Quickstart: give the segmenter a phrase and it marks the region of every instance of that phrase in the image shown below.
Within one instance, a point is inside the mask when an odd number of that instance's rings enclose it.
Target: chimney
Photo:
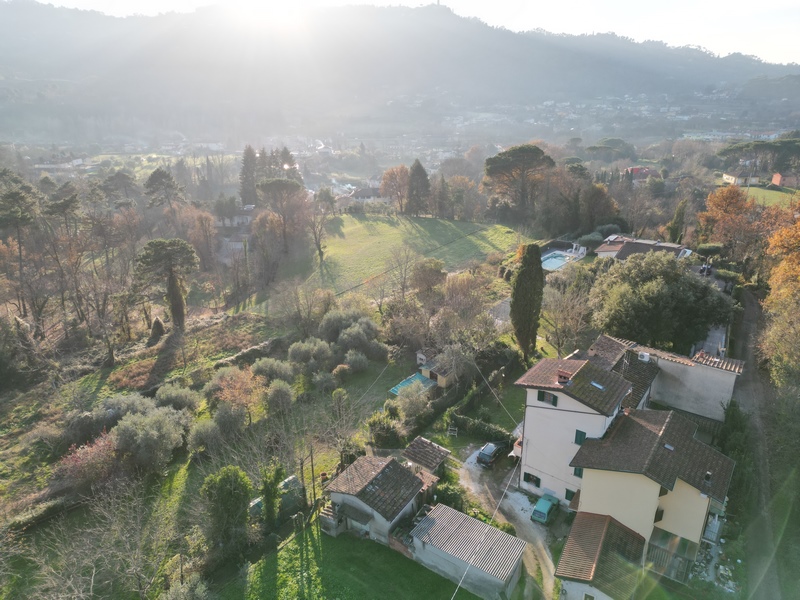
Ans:
[[[712,475],[711,471],[707,471],[704,477],[704,482],[708,484],[709,482],[710,484],[711,480]]]
[[[562,385],[567,383],[571,380],[572,373],[563,369],[559,368],[557,375],[557,382]]]

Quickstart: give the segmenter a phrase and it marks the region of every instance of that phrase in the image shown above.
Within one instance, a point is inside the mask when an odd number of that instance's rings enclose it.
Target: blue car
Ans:
[[[531,520],[537,522],[544,524],[549,523],[556,514],[559,502],[556,498],[548,494],[544,494],[537,502],[531,515]]]

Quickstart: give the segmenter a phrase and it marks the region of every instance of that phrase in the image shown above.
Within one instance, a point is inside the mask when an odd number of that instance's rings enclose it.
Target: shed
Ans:
[[[465,589],[485,599],[506,598],[510,597],[519,580],[522,570],[522,557],[527,542],[443,504],[438,504],[427,514],[411,532],[414,560],[456,583],[460,582]]]
[[[438,473],[442,465],[451,452],[445,448],[421,436],[417,436],[407,447],[402,454],[403,458],[412,463],[414,472],[424,470],[430,473]]]

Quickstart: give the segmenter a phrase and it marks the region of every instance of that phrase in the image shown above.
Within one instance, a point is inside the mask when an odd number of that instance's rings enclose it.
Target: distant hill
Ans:
[[[252,132],[266,134],[292,128],[339,131],[352,123],[420,127],[466,108],[501,104],[523,106],[547,100],[581,102],[600,96],[668,94],[674,98],[722,85],[741,86],[753,79],[771,80],[800,75],[800,66],[773,65],[741,54],[720,58],[695,48],[671,48],[660,42],[639,43],[609,34],[574,36],[539,32],[515,33],[456,15],[444,7],[344,7],[315,13],[300,31],[247,27],[216,8],[202,9],[193,14],[119,18],[21,0],[0,2],[0,139],[97,140],[114,136],[154,136],[175,130],[192,137],[240,138]]]

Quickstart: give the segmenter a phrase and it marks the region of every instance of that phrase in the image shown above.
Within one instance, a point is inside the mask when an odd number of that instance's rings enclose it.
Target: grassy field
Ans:
[[[788,206],[790,200],[793,198],[796,203],[800,198],[800,193],[790,188],[782,188],[779,190],[770,190],[763,188],[750,188],[749,196],[758,202],[769,206],[781,203],[784,207]]]
[[[456,585],[397,552],[375,542],[346,535],[333,538],[322,533],[315,522],[279,551],[263,558],[249,568],[246,582],[239,580],[230,583],[219,591],[223,600],[264,599],[287,600],[301,598],[325,598],[343,600],[361,600],[391,598],[397,600],[424,598],[433,600],[453,597]],[[477,597],[462,589],[457,596],[464,599]]]
[[[333,289],[338,293],[349,290],[383,274],[393,251],[407,243],[421,255],[442,260],[447,270],[452,271],[464,267],[471,259],[482,259],[492,252],[509,252],[521,241],[528,244],[531,240],[502,225],[486,225],[467,222],[419,218],[383,216],[346,215],[335,218],[329,225],[325,259],[321,269],[308,258],[287,266],[284,277],[305,276],[310,283]]]

